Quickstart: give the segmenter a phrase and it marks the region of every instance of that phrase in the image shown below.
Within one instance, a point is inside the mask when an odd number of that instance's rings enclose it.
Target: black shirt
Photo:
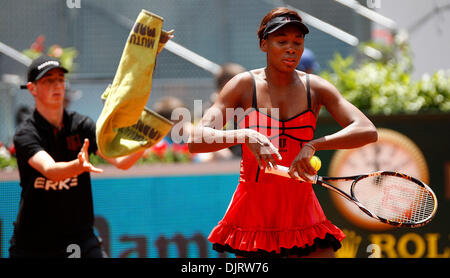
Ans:
[[[92,235],[94,218],[90,174],[86,172],[62,181],[51,181],[29,165],[28,161],[33,155],[42,150],[46,151],[56,162],[66,162],[76,159],[86,137],[90,140],[89,153],[95,153],[97,149],[95,130],[95,122],[88,117],[74,112],[64,111],[63,126],[59,131],[53,126],[35,110],[32,116],[19,126],[14,137],[14,141],[20,177],[21,197],[19,210],[14,230],[13,239],[17,247],[24,251],[37,252],[50,252],[54,250],[65,250],[68,244],[84,239]]]

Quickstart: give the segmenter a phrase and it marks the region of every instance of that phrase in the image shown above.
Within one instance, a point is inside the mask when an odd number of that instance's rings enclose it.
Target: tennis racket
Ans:
[[[316,175],[312,177],[312,183],[320,185],[337,193],[358,206],[367,215],[384,223],[399,227],[403,227],[414,228],[423,226],[431,221],[435,215],[437,210],[437,199],[435,194],[428,185],[413,177],[401,173],[389,171],[380,171],[367,174],[343,177],[329,177]],[[266,173],[274,174],[290,178],[288,171],[288,167],[276,165],[278,168],[266,169]],[[350,195],[329,183],[333,181],[352,181],[350,189]]]

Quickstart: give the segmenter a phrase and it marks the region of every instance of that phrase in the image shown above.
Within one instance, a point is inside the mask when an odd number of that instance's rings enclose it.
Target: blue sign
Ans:
[[[219,253],[211,249],[211,243],[206,239],[212,229],[224,215],[238,182],[238,174],[147,177],[106,178],[97,178],[92,180],[96,233],[102,238],[104,247],[109,256],[115,258],[123,257],[166,258],[196,258],[219,257]],[[0,240],[1,257],[8,257],[9,241],[12,235],[13,223],[16,219],[20,196],[20,187],[18,181],[1,181],[0,186]]]

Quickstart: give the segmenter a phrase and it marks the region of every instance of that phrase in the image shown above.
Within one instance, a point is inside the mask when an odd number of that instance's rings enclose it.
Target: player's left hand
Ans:
[[[289,169],[289,174],[292,178],[296,179],[300,178],[304,180],[311,181],[311,176],[313,176],[317,174],[317,172],[312,166],[310,162],[312,157],[313,156],[315,152],[313,148],[307,147],[304,146],[293,161]]]

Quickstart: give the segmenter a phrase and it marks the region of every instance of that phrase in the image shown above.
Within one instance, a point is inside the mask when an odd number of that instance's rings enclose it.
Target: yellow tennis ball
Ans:
[[[316,156],[312,156],[312,157],[310,161],[311,164],[313,168],[317,171],[321,168],[321,160]]]

